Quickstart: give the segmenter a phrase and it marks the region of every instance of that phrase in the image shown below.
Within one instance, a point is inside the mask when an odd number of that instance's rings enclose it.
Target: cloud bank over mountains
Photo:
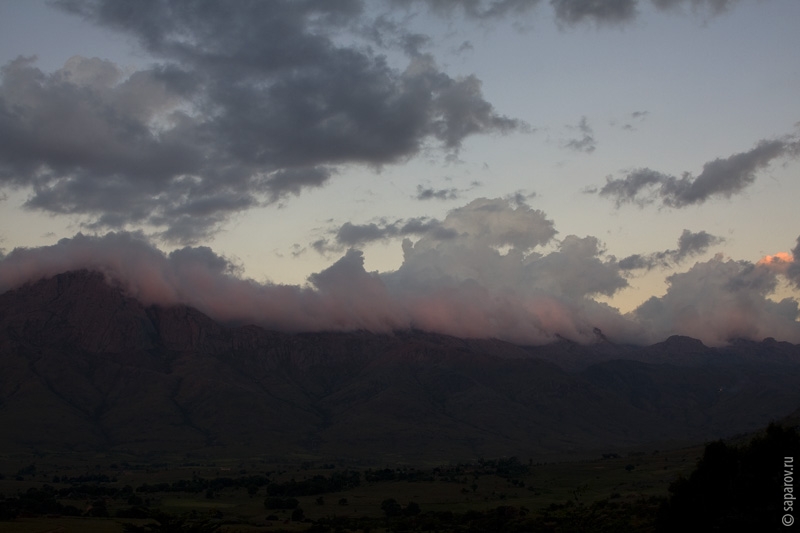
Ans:
[[[254,324],[287,331],[350,330],[364,329],[380,333],[415,328],[465,337],[494,337],[520,343],[542,344],[562,337],[581,342],[597,342],[599,330],[613,342],[651,343],[673,334],[690,335],[714,346],[739,337],[760,340],[769,336],[800,343],[797,302],[789,298],[776,302],[769,298],[781,282],[800,286],[800,238],[793,252],[767,258],[756,264],[718,256],[669,276],[666,294],[650,298],[634,311],[624,315],[594,297],[612,295],[627,286],[630,266],[606,253],[597,237],[568,235],[559,239],[553,223],[543,212],[511,200],[482,198],[456,209],[413,241],[403,238],[403,265],[391,272],[367,272],[363,252],[352,246],[331,266],[310,276],[305,286],[262,283],[242,277],[237,264],[205,247],[185,247],[167,254],[157,249],[143,234],[119,232],[96,236],[77,235],[51,246],[14,249],[0,261],[0,291],[12,289],[30,281],[75,269],[98,270],[139,300],[160,305],[184,304],[196,307],[219,321]],[[705,232],[683,231],[676,249],[647,255],[649,261],[681,261],[720,241]]]

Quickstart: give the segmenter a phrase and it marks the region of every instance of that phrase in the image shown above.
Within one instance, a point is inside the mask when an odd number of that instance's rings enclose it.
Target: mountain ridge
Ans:
[[[759,427],[800,407],[800,347],[774,340],[734,342],[723,348],[710,348],[693,339],[674,337],[650,346],[580,345],[568,341],[542,346],[517,346],[497,339],[462,339],[431,333],[404,330],[390,335],[359,332],[280,333],[251,325],[223,326],[192,307],[144,305],[94,272],[78,271],[55,276],[0,294],[0,423],[11,430],[0,435],[0,451],[51,450],[115,451],[138,454],[181,453],[210,454],[235,453],[276,457],[328,457],[364,461],[416,461],[508,455],[545,456],[662,442],[685,442],[715,438]]]

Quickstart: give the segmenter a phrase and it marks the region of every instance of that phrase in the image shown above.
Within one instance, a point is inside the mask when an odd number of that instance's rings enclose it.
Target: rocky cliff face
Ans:
[[[760,343],[739,342],[723,349],[711,349],[692,339],[675,338],[651,347],[559,344],[542,347],[521,347],[494,340],[467,340],[417,332],[401,332],[388,336],[361,332],[288,334],[266,331],[255,326],[225,327],[192,308],[145,306],[110,285],[97,273],[73,271],[0,295],[0,428],[0,451],[49,450],[111,450],[145,453],[245,454],[284,458],[298,454],[359,459],[369,462],[466,459],[505,455],[538,456],[668,441],[697,441],[760,427],[800,406],[800,348],[771,340]]]

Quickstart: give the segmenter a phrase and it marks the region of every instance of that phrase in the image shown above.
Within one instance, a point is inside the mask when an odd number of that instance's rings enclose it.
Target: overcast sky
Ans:
[[[654,342],[672,334],[692,335],[714,345],[736,337],[800,340],[800,217],[796,206],[800,191],[800,2],[793,0],[286,0],[238,2],[70,0],[53,1],[1,0],[0,11],[0,291],[67,268],[97,267],[149,302],[193,304],[217,318],[294,330],[367,328],[376,331],[415,327],[466,336],[495,336],[518,342],[548,342],[560,336],[591,343],[602,335],[624,342]]]

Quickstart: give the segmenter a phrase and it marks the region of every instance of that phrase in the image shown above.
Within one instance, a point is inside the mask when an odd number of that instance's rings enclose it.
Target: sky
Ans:
[[[533,345],[558,340],[652,343],[680,333],[716,346],[737,338],[800,341],[800,219],[796,205],[800,192],[800,3],[795,0],[313,0],[238,1],[0,0],[0,292],[70,269],[93,268],[147,303],[192,305],[220,320],[295,331],[364,329],[379,332],[416,328],[467,337],[492,337]]]

